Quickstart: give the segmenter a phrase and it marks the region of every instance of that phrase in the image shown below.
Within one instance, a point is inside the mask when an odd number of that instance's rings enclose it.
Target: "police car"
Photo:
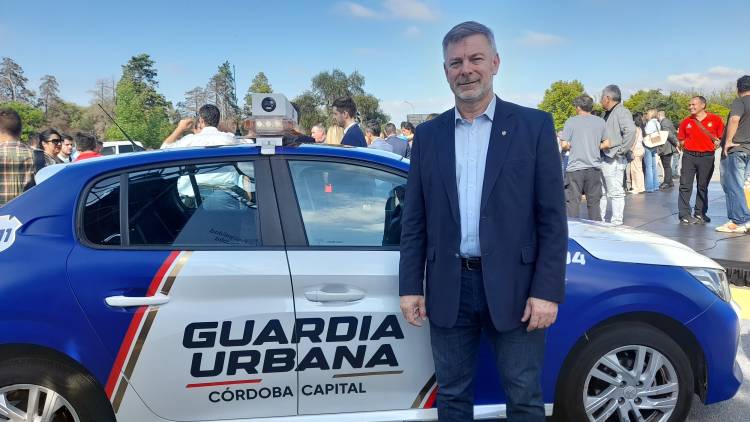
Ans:
[[[398,292],[399,240],[408,162],[391,154],[364,149],[311,145],[278,147],[278,138],[262,138],[264,128],[280,127],[270,112],[267,121],[256,123],[259,144],[175,149],[93,159],[49,170],[45,181],[0,209],[0,310],[0,420],[104,422],[109,421],[397,421],[435,419],[436,384],[427,328],[410,327],[400,314]],[[739,341],[739,320],[722,267],[678,242],[633,229],[571,220],[567,272],[567,296],[555,325],[549,330],[543,384],[547,412],[567,421],[683,421],[695,393],[707,404],[732,398],[743,379],[735,360]],[[505,401],[489,348],[483,343],[477,370],[475,415],[478,420],[505,416]],[[272,97],[284,109],[284,97]]]

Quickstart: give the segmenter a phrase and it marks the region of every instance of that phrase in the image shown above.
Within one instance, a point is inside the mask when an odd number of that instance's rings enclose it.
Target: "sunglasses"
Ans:
[[[55,140],[48,140],[43,142],[51,143],[49,142],[56,144],[56,145],[60,145],[62,144],[62,140],[58,139],[53,139]]]

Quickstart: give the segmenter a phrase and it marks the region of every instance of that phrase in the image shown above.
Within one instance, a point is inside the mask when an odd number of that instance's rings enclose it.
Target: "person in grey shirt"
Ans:
[[[750,178],[750,75],[745,75],[738,79],[737,84],[738,97],[731,105],[727,126],[724,136],[724,148],[720,165],[721,177],[721,184],[725,193],[728,222],[716,228],[716,231],[734,233],[746,233],[750,227],[750,210],[745,199],[744,185]]]
[[[565,178],[567,213],[568,217],[578,218],[582,193],[586,196],[586,200],[589,220],[601,221],[600,202],[602,196],[601,149],[602,144],[606,139],[606,123],[602,118],[592,115],[593,105],[593,99],[584,93],[573,100],[573,104],[576,108],[577,115],[568,119],[560,136],[562,150],[570,152]]]
[[[393,147],[393,152],[402,156],[405,157],[406,155],[408,143],[398,137],[398,129],[394,123],[389,122],[385,125],[384,130],[386,138],[385,141]]]
[[[365,128],[365,139],[368,145],[368,148],[384,150],[384,151],[393,152],[393,147],[386,141],[379,137],[381,132],[379,124],[376,122],[369,122]]]
[[[612,207],[611,224],[616,225],[623,225],[625,198],[623,182],[628,161],[626,157],[635,141],[635,125],[630,111],[622,105],[621,91],[617,85],[609,85],[603,89],[600,103],[606,111],[604,120],[606,121],[606,140],[603,144],[602,157],[603,193],[600,203],[601,214],[604,222],[609,201]]]

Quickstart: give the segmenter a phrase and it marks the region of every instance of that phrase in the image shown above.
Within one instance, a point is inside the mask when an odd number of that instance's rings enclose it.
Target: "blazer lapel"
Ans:
[[[501,99],[496,97],[496,105],[486,160],[485,171],[482,193],[480,211],[484,209],[490,194],[506,160],[510,146],[515,137],[515,122],[510,111]]]
[[[442,129],[441,131],[444,136],[439,137],[441,144],[435,149],[440,172],[441,173],[449,201],[450,209],[456,223],[460,222],[459,218],[458,195],[457,191],[456,170],[455,135],[455,117],[454,108],[449,112],[444,114],[441,123]]]

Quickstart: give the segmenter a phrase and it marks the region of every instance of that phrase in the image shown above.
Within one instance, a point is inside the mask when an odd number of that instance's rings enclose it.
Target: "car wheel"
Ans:
[[[558,420],[570,421],[623,422],[640,421],[655,422],[684,421],[689,411],[693,392],[693,374],[688,358],[676,342],[663,332],[649,325],[636,323],[628,323],[615,326],[608,326],[589,334],[588,341],[566,360],[571,367],[562,371],[562,377],[557,386],[558,392],[555,412]]]
[[[42,357],[21,357],[7,359],[0,362],[0,420],[15,422],[28,421],[51,422],[114,422],[115,418],[111,407],[102,390],[93,378],[66,362],[55,361]]]

